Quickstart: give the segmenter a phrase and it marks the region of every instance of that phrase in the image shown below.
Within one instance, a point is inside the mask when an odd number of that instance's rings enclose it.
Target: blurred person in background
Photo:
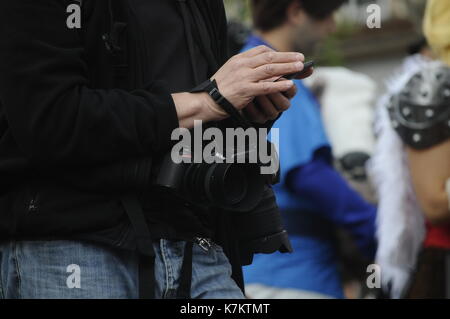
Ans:
[[[360,251],[370,260],[374,255],[376,244],[374,237],[376,208],[365,201],[351,188],[332,166],[332,150],[323,126],[318,101],[309,89],[300,81],[295,81],[299,92],[292,102],[292,107],[273,125],[280,130],[280,147],[281,183],[275,187],[278,203],[282,211],[285,225],[290,235],[294,253],[285,255],[275,254],[270,256],[256,255],[252,266],[246,267],[244,272],[247,296],[251,298],[344,298],[342,283],[338,270],[337,249],[335,234],[338,227],[344,228],[351,234]],[[314,53],[318,43],[336,29],[333,14],[345,1],[339,0],[320,2],[309,0],[282,0],[278,1],[264,0],[253,0],[252,4],[255,32],[249,39],[244,51],[259,45],[267,45],[278,51],[300,51],[311,57]],[[270,103],[270,97],[265,101],[260,99],[260,104]]]
[[[375,203],[376,199],[371,183],[367,177],[366,164],[372,155],[375,147],[375,135],[373,129],[373,124],[375,112],[375,102],[378,98],[376,82],[367,75],[354,71],[342,66],[322,66],[314,70],[314,76],[307,79],[303,82],[314,91],[317,87],[322,86],[321,94],[318,98],[321,106],[321,113],[326,133],[332,146],[335,167],[357,192],[370,202]]]
[[[388,84],[388,92],[380,101],[377,124],[378,141],[376,153],[370,165],[370,171],[377,186],[380,199],[378,228],[379,246],[376,259],[381,268],[383,289],[387,295],[393,298],[450,298],[450,287],[448,281],[450,273],[450,214],[449,203],[450,181],[450,2],[446,0],[430,0],[427,4],[424,26],[425,34],[433,52],[424,44],[411,56],[406,59],[400,72]]]

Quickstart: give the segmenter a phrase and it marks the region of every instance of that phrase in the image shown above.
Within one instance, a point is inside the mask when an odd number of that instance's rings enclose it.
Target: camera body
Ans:
[[[191,204],[202,207],[214,207],[232,211],[241,212],[249,211],[258,205],[261,199],[266,181],[266,177],[260,174],[260,165],[248,163],[240,164],[236,163],[237,155],[227,159],[223,154],[212,154],[208,162],[202,161],[195,163],[193,153],[187,146],[181,149],[180,158],[175,158],[173,153],[167,154],[162,162],[156,180],[156,185],[167,189]],[[239,156],[249,157],[249,151]]]
[[[241,264],[246,265],[251,264],[254,253],[292,252],[292,250],[287,233],[284,229],[279,209],[271,186],[276,180],[279,173],[268,175],[261,174],[262,163],[258,159],[256,163],[251,163],[250,158],[258,158],[258,146],[249,144],[242,153],[234,149],[228,157],[218,153],[212,153],[208,162],[202,161],[195,163],[192,150],[187,146],[182,148],[176,159],[173,153],[166,154],[162,162],[154,184],[165,189],[195,207],[207,208],[213,211],[219,209],[232,215],[233,225],[233,235],[239,244]],[[270,147],[272,157],[278,161],[274,147]]]

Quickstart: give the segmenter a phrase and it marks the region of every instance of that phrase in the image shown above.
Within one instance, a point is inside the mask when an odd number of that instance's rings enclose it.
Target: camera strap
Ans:
[[[176,299],[191,299],[192,274],[193,253],[193,249],[194,241],[186,241],[186,245],[184,249],[184,253],[182,265],[180,273],[179,286],[176,295]]]
[[[131,193],[121,198],[121,202],[127,214],[136,237],[137,249],[139,253],[139,297],[142,299],[154,299],[155,281],[155,252],[153,248],[153,242],[144,214],[141,204],[135,194]]]

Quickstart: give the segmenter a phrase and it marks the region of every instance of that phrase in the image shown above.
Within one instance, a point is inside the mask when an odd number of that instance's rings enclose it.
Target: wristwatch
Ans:
[[[220,92],[216,80],[212,80],[208,79],[208,80],[204,82],[189,92],[192,93],[206,92],[215,102],[218,105],[232,118],[238,122],[242,127],[247,128],[251,127],[250,122],[242,116],[232,103],[230,103]]]

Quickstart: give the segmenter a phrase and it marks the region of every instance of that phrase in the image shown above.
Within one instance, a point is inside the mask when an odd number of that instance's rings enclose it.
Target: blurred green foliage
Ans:
[[[328,37],[323,43],[320,47],[318,53],[317,57],[315,59],[319,66],[340,66],[344,65],[345,61],[344,57],[341,50],[339,46],[339,40],[335,37]]]
[[[237,21],[239,21],[249,26],[251,25],[251,17],[250,0],[224,0],[224,2],[227,13],[228,18]]]
[[[336,32],[328,37],[321,46],[318,55],[317,59],[320,65],[327,66],[339,66],[345,64],[345,59],[340,44],[343,40],[348,39],[354,36],[362,28],[354,22],[344,20],[339,22]]]

